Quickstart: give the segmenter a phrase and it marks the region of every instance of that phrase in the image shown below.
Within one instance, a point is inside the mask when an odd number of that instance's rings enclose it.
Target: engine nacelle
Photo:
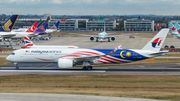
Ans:
[[[114,36],[110,38],[112,39],[110,40],[115,41],[116,38]]]
[[[90,39],[92,42],[94,39],[94,37],[91,36]]]
[[[73,66],[73,60],[68,59],[64,59],[60,58],[59,60],[58,58],[58,67],[61,68],[72,68]]]

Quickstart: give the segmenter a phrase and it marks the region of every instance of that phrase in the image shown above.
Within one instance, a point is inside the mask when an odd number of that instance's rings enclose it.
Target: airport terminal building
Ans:
[[[108,31],[109,31],[115,28],[116,26],[116,21],[115,20],[113,21],[106,21],[102,22],[96,21],[88,21],[86,24],[86,29],[90,31],[103,31],[104,29],[104,25],[107,32]]]
[[[89,21],[89,19],[60,19],[60,22],[58,29],[60,29],[62,31],[103,31],[104,29],[104,22],[105,22],[105,27],[107,31],[109,31],[115,28],[116,26],[116,20],[109,20],[102,22],[100,22],[97,20]],[[59,19],[52,19],[48,22],[48,26],[49,28],[52,27],[58,20],[59,22]]]
[[[135,18],[133,19],[124,20],[124,27],[125,31],[154,31],[154,22],[155,21],[151,20],[140,19]]]

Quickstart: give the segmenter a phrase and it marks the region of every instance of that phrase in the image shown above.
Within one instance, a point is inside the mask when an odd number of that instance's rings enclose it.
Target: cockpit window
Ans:
[[[15,53],[11,53],[11,55],[15,55]]]

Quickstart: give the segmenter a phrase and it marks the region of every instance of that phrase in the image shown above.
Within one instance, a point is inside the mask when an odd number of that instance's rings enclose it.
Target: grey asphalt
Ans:
[[[78,95],[62,94],[49,94],[33,93],[0,93],[0,101],[166,101],[164,100],[159,100],[147,99],[133,98],[117,97],[102,96],[98,96],[82,95]]]
[[[117,36],[115,41],[107,42],[107,40],[100,42],[90,41],[89,37],[53,37],[48,41],[37,41],[39,42],[33,41],[36,45],[73,45],[77,46],[81,48],[109,48],[113,49],[118,46],[121,45],[123,46],[120,48],[129,49],[140,49],[144,47],[152,38],[143,38],[139,36],[133,39],[128,36],[119,36],[118,38]],[[170,46],[173,45],[177,48],[180,48],[180,40],[178,39],[170,38],[166,38],[165,43],[164,41],[163,48],[166,45]],[[19,44],[21,45],[15,45],[15,42],[12,43],[14,49],[18,49],[25,44],[21,43]]]
[[[20,69],[16,71],[14,65],[1,66],[0,69],[0,76],[11,75],[25,75],[29,74],[34,75],[40,75],[38,74],[45,75],[101,75],[99,74],[108,75],[180,75],[180,64],[178,63],[160,64],[152,64],[134,65],[127,65],[111,66],[93,67],[93,70],[87,71],[89,70],[82,70],[82,67],[75,67],[68,69],[59,69],[57,65],[57,63],[23,63],[19,64]]]

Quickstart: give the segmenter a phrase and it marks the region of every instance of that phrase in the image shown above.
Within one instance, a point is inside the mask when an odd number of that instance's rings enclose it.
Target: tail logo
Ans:
[[[36,30],[35,26],[33,26],[26,32],[34,32],[35,28]]]
[[[156,38],[152,43],[152,47],[156,48],[158,45],[159,47],[162,42],[164,38],[162,37],[158,38]]]
[[[10,19],[4,24],[5,25],[1,27],[6,31],[10,31],[10,28],[9,28],[12,24],[11,20]]]
[[[174,27],[170,29],[173,31],[175,31],[177,29]]]
[[[53,29],[57,29],[57,27],[55,25],[51,28]]]
[[[180,33],[180,29],[179,28],[178,33]]]
[[[40,29],[43,30],[44,30],[44,26],[41,26]]]

